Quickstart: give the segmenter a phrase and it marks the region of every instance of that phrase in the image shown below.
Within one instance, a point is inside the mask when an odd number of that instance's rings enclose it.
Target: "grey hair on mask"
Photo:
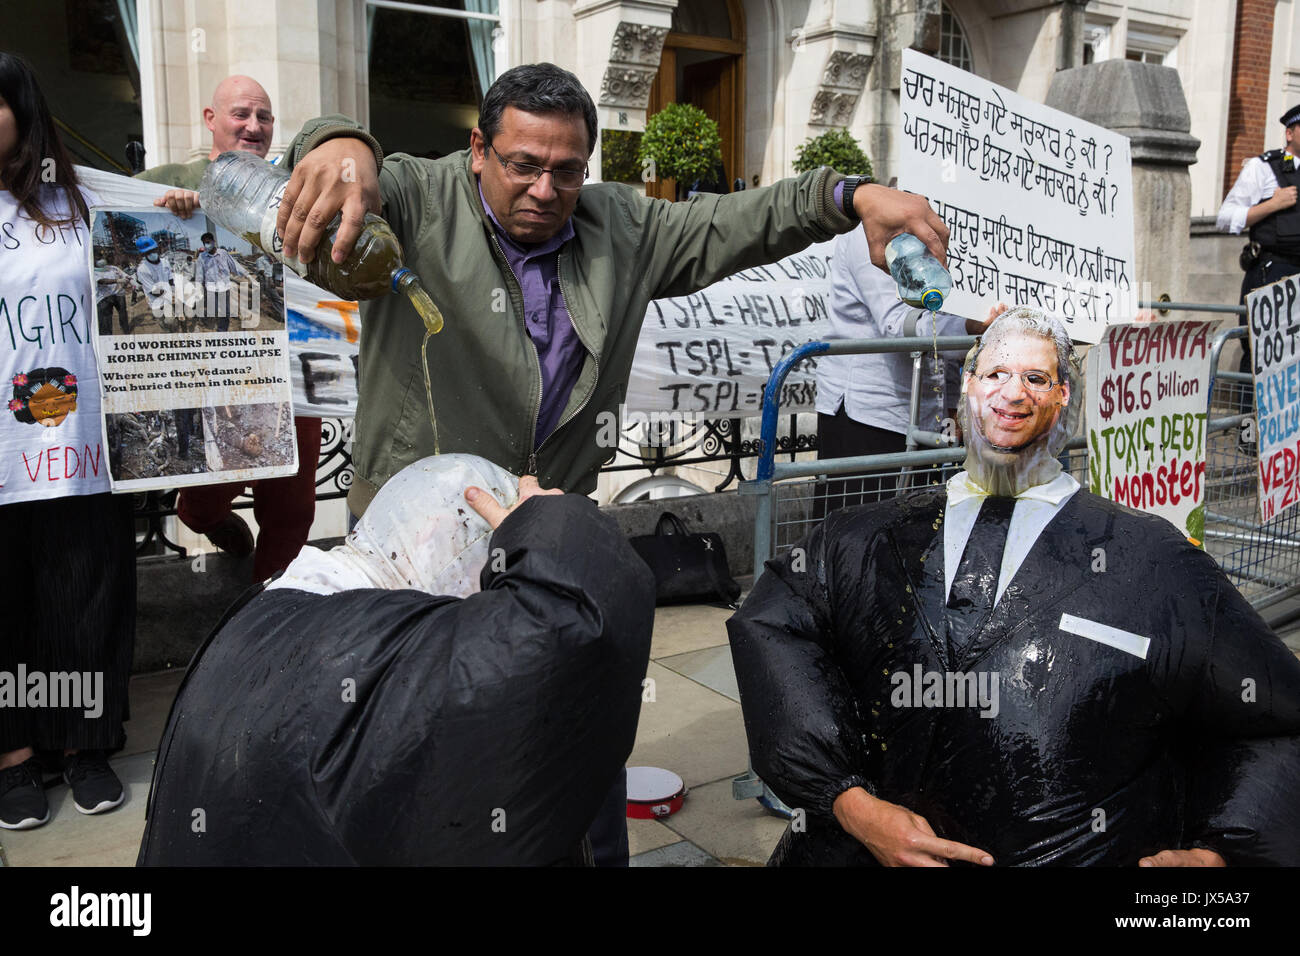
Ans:
[[[980,353],[988,346],[1009,335],[1030,334],[1053,340],[1056,348],[1058,366],[1055,374],[1058,380],[1069,379],[1073,354],[1070,337],[1059,320],[1031,307],[1021,306],[1004,313],[995,320],[981,337],[978,345],[972,352],[967,364],[966,371],[974,375]]]

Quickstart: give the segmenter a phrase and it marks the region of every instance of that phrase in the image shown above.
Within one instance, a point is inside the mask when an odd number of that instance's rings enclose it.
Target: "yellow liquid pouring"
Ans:
[[[403,290],[420,316],[426,328],[421,347],[421,356],[429,415],[434,437],[433,455],[440,454],[438,431],[432,395],[431,381],[427,358],[427,345],[431,336],[440,332],[444,324],[442,314],[431,298],[418,282],[413,281],[404,285]]]

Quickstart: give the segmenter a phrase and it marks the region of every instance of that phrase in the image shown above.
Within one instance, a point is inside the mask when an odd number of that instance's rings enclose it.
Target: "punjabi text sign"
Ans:
[[[1034,306],[1059,317],[1077,341],[1097,342],[1106,324],[1128,320],[1136,313],[1131,167],[1128,138],[1030,100],[1005,88],[909,49],[902,59],[900,187],[927,197],[950,230],[948,264],[954,286],[944,310],[969,317],[983,315],[996,302]]]

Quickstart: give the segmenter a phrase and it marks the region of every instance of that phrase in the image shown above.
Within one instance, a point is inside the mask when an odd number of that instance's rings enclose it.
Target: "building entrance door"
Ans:
[[[733,180],[744,175],[743,149],[744,81],[744,20],[739,0],[714,0],[690,4],[685,12],[680,4],[674,14],[672,29],[666,37],[659,70],[650,92],[647,116],[652,116],[670,103],[683,103],[697,106],[718,124],[722,148],[722,165],[714,174],[714,182],[698,184],[710,191],[730,191]],[[673,180],[661,179],[647,184],[647,196],[676,199],[679,185]],[[682,196],[693,184],[681,184]]]

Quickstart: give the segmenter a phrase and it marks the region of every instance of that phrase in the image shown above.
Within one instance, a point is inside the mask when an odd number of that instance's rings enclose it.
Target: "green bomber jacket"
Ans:
[[[858,225],[834,204],[833,189],[843,177],[828,166],[763,187],[726,195],[700,195],[682,203],[648,198],[625,184],[596,183],[583,186],[573,217],[574,236],[558,250],[558,277],[565,302],[586,356],[557,428],[534,451],[534,438],[541,401],[541,373],[537,353],[525,329],[523,297],[481,204],[468,149],[433,161],[398,153],[384,158],[378,142],[351,119],[336,114],[308,122],[291,144],[284,161],[290,168],[318,144],[337,136],[359,137],[370,144],[380,165],[381,212],[402,243],[406,266],[414,271],[443,314],[446,326],[427,346],[439,451],[478,454],[516,473],[535,473],[542,485],[588,495],[596,487],[598,471],[616,452],[598,442],[605,413],[619,415],[645,311],[651,299],[689,294],[739,270],[780,259]],[[430,420],[421,357],[424,325],[405,297],[390,295],[361,304],[359,395],[353,445],[355,477],[347,503],[360,516],[378,488],[404,466],[434,453],[434,427]]]

